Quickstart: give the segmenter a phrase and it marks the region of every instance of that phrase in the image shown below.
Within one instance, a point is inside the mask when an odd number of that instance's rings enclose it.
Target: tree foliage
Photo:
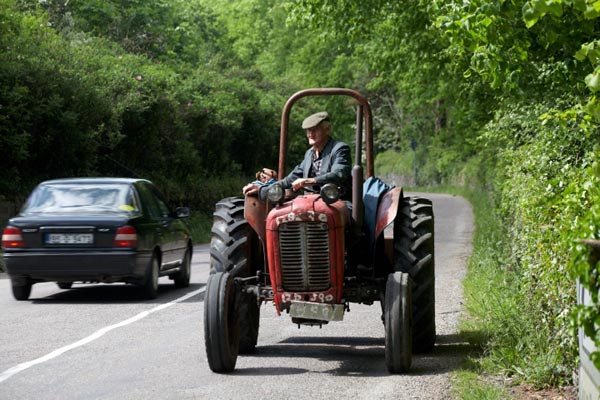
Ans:
[[[272,119],[274,101],[281,102],[279,95],[264,96],[259,89],[261,78],[238,68],[235,61],[219,62],[227,58],[227,50],[222,51],[211,40],[219,35],[214,16],[198,3],[184,5],[183,10],[198,10],[198,14],[182,16],[181,2],[46,2],[39,6],[7,0],[2,0],[1,22],[0,91],[2,97],[1,141],[7,156],[2,159],[2,169],[8,172],[0,178],[1,194],[10,199],[20,200],[39,180],[53,177],[104,174],[145,176],[170,189],[173,199],[208,208],[199,198],[203,196],[202,184],[218,177],[254,169],[262,161],[275,164],[274,147],[255,142],[254,137],[261,136],[276,145],[276,119]],[[176,26],[187,26],[189,35],[186,39]],[[170,54],[178,55],[164,63]],[[171,184],[173,177],[178,184]]]

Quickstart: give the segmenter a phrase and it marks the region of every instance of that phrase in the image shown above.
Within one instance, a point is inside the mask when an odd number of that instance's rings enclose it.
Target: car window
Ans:
[[[151,187],[145,182],[140,182],[137,186],[140,195],[145,209],[149,216],[154,219],[158,219],[162,217],[162,212],[157,200],[152,191]]]
[[[100,183],[86,184],[75,183],[46,184],[38,186],[32,193],[23,208],[22,213],[93,213],[132,213],[139,212],[139,205],[129,184],[104,184]]]
[[[171,213],[169,208],[165,201],[163,196],[158,189],[154,186],[150,186],[152,192],[156,202],[161,212],[161,214],[165,217],[169,216]]]

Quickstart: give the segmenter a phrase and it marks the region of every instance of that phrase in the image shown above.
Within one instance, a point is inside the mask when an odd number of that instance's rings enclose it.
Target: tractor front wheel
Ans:
[[[206,352],[210,370],[218,373],[231,372],[235,369],[239,347],[239,319],[236,304],[236,291],[233,278],[228,272],[220,272],[209,276],[204,304],[204,331]]]
[[[407,273],[396,272],[388,275],[386,286],[384,312],[385,334],[385,355],[387,368],[390,373],[406,373],[410,368],[412,360],[412,328],[411,324],[412,316],[411,303],[412,301],[410,279]]]

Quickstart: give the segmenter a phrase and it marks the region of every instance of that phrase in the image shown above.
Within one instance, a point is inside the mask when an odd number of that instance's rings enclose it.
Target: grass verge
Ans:
[[[190,229],[193,242],[194,245],[196,245],[210,242],[211,234],[211,229],[213,221],[212,214],[209,214],[197,212],[192,212],[191,216],[187,219],[187,223]]]
[[[465,307],[468,313],[462,319],[459,326],[460,334],[472,344],[480,347],[481,351],[477,357],[471,356],[464,365],[463,370],[454,375],[454,386],[457,397],[461,399],[507,399],[511,397],[506,390],[486,378],[488,374],[496,374],[502,370],[502,362],[495,355],[498,350],[494,343],[499,333],[497,324],[512,323],[519,324],[519,317],[515,318],[513,305],[517,302],[518,292],[509,290],[513,284],[510,274],[507,274],[504,266],[508,264],[505,259],[504,237],[501,223],[495,212],[491,199],[477,191],[461,188],[453,190],[467,199],[472,205],[475,218],[475,229],[472,254],[468,261],[468,272],[463,282]]]
[[[475,220],[475,231],[473,239],[473,250],[468,262],[468,272],[463,282],[466,313],[461,320],[459,326],[460,335],[472,345],[481,350],[467,357],[461,369],[453,375],[454,396],[459,399],[497,399],[526,398],[518,394],[524,392],[535,395],[539,393],[553,393],[551,398],[562,399],[571,398],[572,386],[561,387],[560,383],[553,380],[562,361],[559,347],[552,343],[552,334],[543,323],[534,319],[536,314],[526,309],[531,302],[525,298],[527,291],[522,289],[521,274],[510,253],[501,219],[497,215],[492,199],[480,191],[461,187],[445,187],[441,188],[420,188],[419,191],[447,193],[463,196],[472,204]],[[538,398],[549,398],[543,395]]]
[[[473,208],[475,223],[472,254],[468,261],[468,272],[463,282],[465,306],[467,313],[460,322],[459,329],[461,336],[472,345],[480,350],[467,358],[461,369],[453,375],[453,394],[456,398],[474,400],[483,399],[490,400],[511,399],[510,393],[501,386],[492,381],[488,376],[499,372],[498,360],[492,357],[493,351],[490,347],[496,333],[491,323],[501,324],[513,317],[505,313],[506,306],[502,303],[515,301],[514,292],[504,290],[509,284],[507,275],[500,270],[505,266],[502,225],[496,215],[491,199],[478,191],[462,187],[438,187],[430,188],[409,189],[427,192],[447,193],[461,196],[468,200]]]

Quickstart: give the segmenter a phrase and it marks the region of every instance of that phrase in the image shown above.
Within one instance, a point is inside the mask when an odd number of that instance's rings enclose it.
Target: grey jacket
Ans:
[[[330,138],[322,151],[322,163],[319,176],[315,177],[317,184],[321,186],[327,183],[334,183],[342,188],[342,199],[351,199],[351,171],[352,169],[350,148],[347,144]],[[311,146],[306,152],[303,161],[295,167],[291,173],[279,182],[286,189],[291,188],[294,181],[299,178],[308,178],[309,173],[312,163],[312,158],[314,150]],[[309,188],[304,189],[309,191]]]

